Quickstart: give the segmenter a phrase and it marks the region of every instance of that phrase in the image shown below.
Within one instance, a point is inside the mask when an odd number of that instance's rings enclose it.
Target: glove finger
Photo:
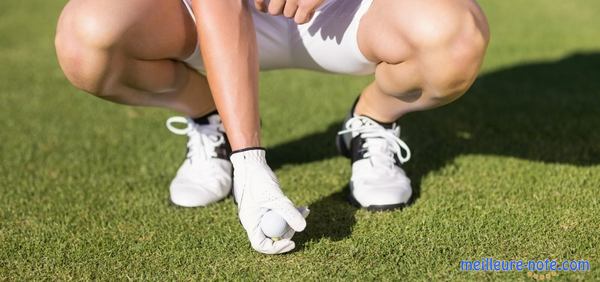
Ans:
[[[290,239],[295,235],[296,231],[290,228],[281,238],[284,239],[292,240]]]
[[[308,207],[298,207],[297,209],[301,214],[304,218],[307,218],[310,213],[310,211]]]
[[[252,246],[256,251],[267,254],[278,254],[288,252],[295,248],[295,243],[289,239],[283,239],[278,241],[274,241],[271,239],[265,236],[260,227],[256,227],[252,232],[248,232],[248,236]]]
[[[263,241],[253,246],[256,251],[266,254],[279,254],[291,251],[295,248],[295,243],[288,239],[283,239],[278,241],[274,241],[266,237]]]
[[[288,224],[291,228],[298,232],[300,232],[304,230],[306,226],[306,222],[302,214],[293,206],[289,200],[287,201],[280,201],[267,205],[267,207],[273,210],[283,218]]]
[[[295,242],[292,241],[288,239],[283,239],[273,243],[274,248],[276,251],[277,249],[276,254],[281,254],[286,253],[292,251],[295,247]]]
[[[248,236],[250,237],[252,231],[258,229],[256,228],[260,229],[260,225],[261,219],[268,210],[269,209],[260,208],[256,209],[251,209],[239,214],[240,221],[245,230],[248,232]]]
[[[281,238],[286,239],[291,239],[294,235],[296,231],[294,229],[290,228]],[[302,215],[305,218],[309,215],[310,211],[308,208],[309,207],[298,207],[297,209]]]

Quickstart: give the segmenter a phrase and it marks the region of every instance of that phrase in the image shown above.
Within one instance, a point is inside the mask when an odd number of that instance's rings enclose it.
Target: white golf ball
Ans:
[[[289,229],[287,222],[280,216],[275,212],[269,209],[263,216],[260,223],[260,226],[265,236],[269,237],[275,240],[280,239]]]

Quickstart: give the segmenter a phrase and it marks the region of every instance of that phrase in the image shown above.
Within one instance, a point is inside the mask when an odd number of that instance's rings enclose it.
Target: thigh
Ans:
[[[196,40],[195,26],[182,2],[177,0],[161,1],[133,0],[71,0],[64,9],[59,21],[57,33],[62,35],[69,34],[79,42],[82,47],[99,48],[123,51],[126,55],[143,60],[153,60],[170,58],[175,59],[183,59],[194,51]]]

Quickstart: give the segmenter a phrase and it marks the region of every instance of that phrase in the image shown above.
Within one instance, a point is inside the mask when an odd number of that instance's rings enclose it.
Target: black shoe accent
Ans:
[[[367,152],[361,148],[364,143],[364,139],[359,135],[355,137],[350,139],[347,141],[344,135],[337,135],[336,138],[336,145],[339,153],[343,156],[350,159],[352,163],[361,159],[364,159],[364,154]],[[361,149],[354,150],[354,148],[359,148]]]
[[[203,125],[209,124],[208,116],[209,117],[213,115],[218,114],[218,111],[216,110],[213,111],[205,115],[200,117],[192,118],[192,119],[196,124]]]
[[[353,163],[357,161],[365,158],[365,153],[366,155],[367,151],[363,146],[365,142],[365,139],[360,135],[357,136],[351,139],[350,147],[351,155],[351,162]]]
[[[231,146],[226,133],[225,132],[221,132],[223,135],[225,139],[225,143],[220,146],[216,148],[216,152],[217,156],[216,158],[225,160],[229,160],[229,157],[232,151]],[[193,120],[196,124],[201,125],[206,125],[210,124],[209,117],[214,115],[218,115],[217,109],[201,117],[195,118],[193,118]],[[187,151],[186,154],[187,156]]]
[[[229,157],[231,154],[232,149],[228,139],[226,133],[223,132],[223,135],[225,139],[225,143],[220,146],[217,149],[216,147],[217,158],[229,161]]]
[[[266,151],[266,148],[262,147],[247,147],[247,148],[236,150],[230,153],[232,154],[244,152],[254,150],[259,150]]]

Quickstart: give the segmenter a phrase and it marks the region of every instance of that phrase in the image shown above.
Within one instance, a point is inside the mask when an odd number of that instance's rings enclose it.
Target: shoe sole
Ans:
[[[349,189],[347,196],[347,199],[353,206],[373,212],[382,212],[387,211],[400,210],[407,206],[409,204],[407,203],[390,204],[386,205],[376,205],[362,206],[356,199],[353,195],[352,192],[352,182],[350,182]]]

